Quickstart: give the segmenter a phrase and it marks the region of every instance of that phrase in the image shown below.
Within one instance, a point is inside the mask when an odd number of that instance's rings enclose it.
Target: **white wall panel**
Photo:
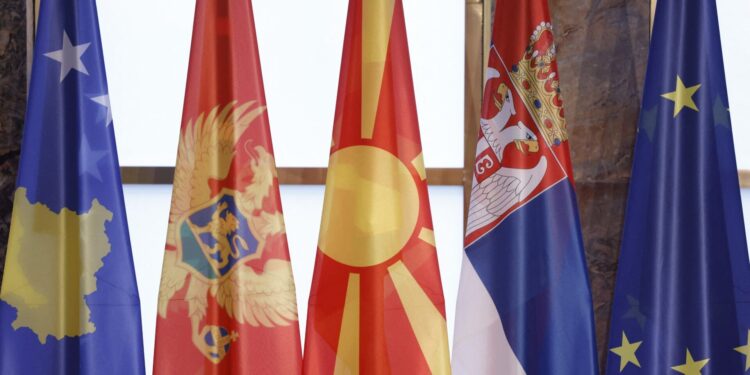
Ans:
[[[121,162],[123,166],[160,166],[174,164],[178,128],[181,115],[193,14],[194,1],[176,0],[98,0],[102,34]],[[274,142],[279,166],[326,166],[336,94],[347,1],[255,0],[256,19]],[[463,57],[464,0],[437,2],[404,0],[426,163],[429,167],[461,167],[463,152]],[[152,361],[156,308],[171,189],[170,185],[138,186],[129,184],[124,190],[142,306],[145,352],[149,374]],[[750,50],[742,47],[750,26],[744,19],[750,14],[750,3],[745,0],[718,0],[731,109],[739,167],[750,170],[750,95],[744,88],[750,86],[750,79],[743,69],[746,61],[750,61]],[[282,186],[282,198],[293,265],[303,334],[308,296],[312,277],[323,195],[323,186]],[[430,187],[430,193],[451,337],[462,249],[462,189],[458,187]],[[750,230],[750,189],[742,192],[746,224]]]
[[[747,66],[750,61],[750,48],[747,48],[747,35],[750,35],[750,23],[748,19],[750,15],[750,1],[744,0],[717,0],[725,69],[728,89],[730,113],[732,122],[738,166],[739,169],[750,169],[750,90],[750,76],[747,71]]]
[[[750,22],[746,21],[750,13],[750,1],[744,0],[717,0],[717,7],[719,15],[721,36],[732,126],[735,144],[735,150],[739,169],[750,170],[750,91],[746,88],[750,87],[750,77],[747,73],[747,63],[750,59],[750,49],[746,48],[746,37],[750,32]],[[742,191],[742,198],[747,232],[750,233],[750,188]]]
[[[125,202],[129,221],[132,247],[141,301],[145,353],[147,372],[151,373],[158,294],[171,195],[171,185],[125,185]],[[300,328],[304,338],[307,303],[313,272],[324,193],[324,186],[281,186],[281,193],[291,257],[297,290],[297,296],[300,320]],[[461,187],[429,187],[439,260],[446,304],[449,335],[451,339],[463,243],[463,196]]]
[[[157,305],[169,213],[172,185],[124,185],[124,193],[126,209],[128,218],[132,250],[141,304],[141,309],[145,359],[148,373],[152,370],[155,327],[157,309]]]
[[[102,38],[122,166],[170,166],[174,164],[186,79],[195,2],[190,0],[98,0]],[[253,3],[270,120],[278,165],[288,167],[322,167],[327,165],[347,11],[348,0],[307,1],[303,0],[255,0]],[[416,95],[427,167],[459,167],[463,166],[464,70],[464,0],[433,2],[418,0],[404,0]]]
[[[99,21],[111,103],[121,166],[172,166],[176,159],[177,142],[184,97],[195,1],[185,0],[98,0]]]
[[[750,232],[750,189],[743,189],[741,193],[742,195],[743,209],[744,221],[745,219],[746,237]],[[750,247],[748,250],[750,257]]]

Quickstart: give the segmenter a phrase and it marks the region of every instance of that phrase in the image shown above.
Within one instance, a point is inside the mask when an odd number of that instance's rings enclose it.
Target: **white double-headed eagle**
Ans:
[[[264,199],[274,192],[273,186],[276,173],[273,156],[259,145],[248,151],[245,145],[238,145],[238,140],[254,121],[265,112],[265,107],[253,101],[240,104],[233,102],[222,108],[218,106],[187,124],[181,136],[175,173],[167,243],[173,246],[178,246],[178,223],[195,209],[212,200],[211,181],[222,181],[228,176],[232,163],[236,163],[236,152],[248,152],[248,164],[234,167],[251,171],[251,182],[234,193],[237,207],[262,244],[268,236],[285,232],[282,213],[262,210]],[[166,251],[161,282],[158,310],[159,316],[166,318],[169,312],[168,305],[175,294],[189,283],[185,296],[192,325],[193,341],[199,346],[203,345],[202,336],[207,329],[200,330],[200,325],[207,313],[209,292],[225,312],[239,323],[265,327],[286,326],[297,320],[296,298],[290,262],[282,259],[271,259],[266,261],[262,272],[258,273],[242,259],[222,277],[212,280],[200,277],[182,262],[177,251]]]
[[[490,176],[485,178],[480,182],[475,178],[473,184],[467,220],[467,233],[471,233],[495,221],[509,211],[513,206],[527,198],[540,183],[547,169],[547,160],[543,155],[534,167],[529,169],[513,168],[502,166]],[[481,118],[480,124],[483,135],[480,139],[477,146],[477,156],[489,148],[494,153],[498,164],[502,164],[504,152],[508,145],[513,144],[522,152],[526,152],[522,145],[526,145],[529,152],[539,152],[539,146],[537,136],[522,121],[508,126],[511,117],[516,114],[512,93],[505,84],[500,84],[492,102],[500,111],[493,117],[488,119]],[[490,80],[498,79],[502,76],[499,71],[493,68],[488,68],[485,87]],[[486,160],[479,160],[477,168],[493,167],[494,161],[490,158]]]

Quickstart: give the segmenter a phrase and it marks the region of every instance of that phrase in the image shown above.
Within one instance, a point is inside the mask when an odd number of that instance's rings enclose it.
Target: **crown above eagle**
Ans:
[[[542,22],[534,31],[521,61],[511,67],[510,78],[520,91],[520,95],[540,129],[543,136],[549,145],[555,146],[560,144],[568,139],[567,128],[562,102],[562,97],[559,86],[559,78],[556,67],[556,50],[552,30],[552,24],[548,22]]]

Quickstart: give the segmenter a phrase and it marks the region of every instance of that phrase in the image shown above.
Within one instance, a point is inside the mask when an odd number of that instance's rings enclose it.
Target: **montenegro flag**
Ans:
[[[250,0],[197,0],[191,56],[175,174],[168,233],[159,298],[154,374],[299,374],[302,368],[295,291],[285,232],[265,101]]]
[[[304,364],[305,373],[314,374],[449,374],[449,365],[444,302],[438,267],[414,97],[402,4],[402,0],[350,0],[337,105],[316,264],[309,302]]]

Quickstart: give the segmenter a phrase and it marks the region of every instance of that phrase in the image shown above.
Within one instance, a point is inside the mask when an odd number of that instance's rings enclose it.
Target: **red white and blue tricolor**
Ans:
[[[453,350],[453,373],[458,374],[504,374],[508,375],[535,374],[575,375],[598,374],[591,297],[584,255],[569,151],[567,129],[560,92],[553,32],[546,0],[526,1],[498,0],[488,66],[486,73],[482,112],[465,242],[465,253],[459,292]]]

